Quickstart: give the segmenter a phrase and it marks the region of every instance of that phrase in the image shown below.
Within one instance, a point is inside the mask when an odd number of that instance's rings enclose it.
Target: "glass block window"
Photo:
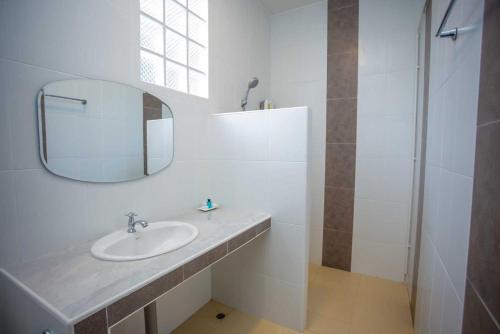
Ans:
[[[140,0],[140,77],[142,81],[162,86],[193,95],[208,98],[208,0]]]

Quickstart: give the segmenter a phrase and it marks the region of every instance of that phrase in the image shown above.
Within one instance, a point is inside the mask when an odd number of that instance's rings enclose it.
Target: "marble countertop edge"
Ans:
[[[87,308],[82,307],[81,311],[75,311],[73,316],[69,316],[72,312],[64,312],[64,308],[59,308],[50,301],[43,297],[43,293],[37,293],[35,289],[24,283],[22,277],[17,277],[6,269],[0,267],[0,274],[2,274],[22,291],[30,296],[42,308],[46,311],[51,314],[63,324],[68,326],[72,326],[140,289],[194,260],[247,231],[264,222],[271,219],[271,215],[261,212],[256,212],[248,216],[246,221],[240,216],[242,228],[234,231],[220,239],[215,241],[199,249],[188,248],[197,242],[198,241],[203,246],[203,240],[199,240],[195,240],[184,247],[186,252],[192,251],[193,253],[183,258],[171,265],[160,270],[136,284],[130,286],[115,294],[111,297],[103,300]],[[198,219],[195,214],[190,215],[186,215],[186,222],[199,223]],[[227,219],[225,210],[222,210],[220,219],[227,225],[233,226],[239,224],[229,224],[223,220]],[[229,217],[234,213],[238,214],[238,211],[229,211]],[[164,257],[169,256],[170,252],[157,257]],[[140,264],[141,260],[137,261],[127,261],[127,263],[136,262]],[[261,232],[254,237],[260,236]],[[89,296],[93,293],[89,291]],[[67,250],[71,253],[71,249]],[[93,257],[89,252],[89,256]],[[70,248],[75,250],[75,247]]]

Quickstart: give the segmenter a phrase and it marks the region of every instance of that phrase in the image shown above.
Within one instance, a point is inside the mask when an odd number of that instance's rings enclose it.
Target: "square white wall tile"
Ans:
[[[293,285],[287,282],[278,280],[273,278],[266,278],[266,305],[265,312],[268,317],[278,323],[295,330],[305,327],[305,316],[302,308],[305,302],[304,297],[304,290],[308,286],[301,286]]]
[[[388,94],[387,95],[388,87],[388,75],[385,73],[376,73],[378,74],[366,75],[358,75],[358,108],[357,110],[359,119],[363,119],[363,115],[371,115],[377,117],[382,117],[390,101],[387,100]],[[361,54],[357,62],[361,62]],[[373,58],[373,54],[369,55]]]
[[[414,69],[396,72],[387,73],[387,85],[386,98],[387,104],[385,107],[385,115],[395,117],[405,116],[415,112],[415,71]]]
[[[311,228],[322,229],[323,225],[324,213],[323,214],[324,206],[324,191],[315,192],[311,191],[311,211],[310,218],[311,216],[310,222]]]
[[[19,236],[23,235],[23,260],[31,259],[45,254],[53,250],[54,244],[63,247],[68,247],[89,237],[88,218],[88,209],[86,199],[86,187],[85,183],[70,182],[58,177],[54,176],[43,170],[27,170],[14,173],[16,205],[17,210],[16,217],[16,227]],[[37,236],[26,243],[27,236]]]
[[[323,230],[322,228],[318,228],[312,227],[310,231],[310,248],[309,253],[310,251],[309,261],[315,264],[320,265],[321,265],[322,261],[322,254],[323,234]]]
[[[23,246],[18,239],[18,231],[15,224],[17,217],[16,185],[15,184],[15,174],[11,172],[0,171],[0,189],[2,190],[0,194],[0,211],[3,217],[2,219],[4,223],[2,225],[3,232],[0,236],[0,268],[6,268],[9,264],[19,262],[21,259],[22,255],[21,251]]]
[[[72,78],[72,76],[63,74],[50,70],[3,59],[0,59],[0,81],[3,88],[0,92],[4,120],[9,122],[2,126],[9,126],[5,134],[10,134],[10,138],[1,144],[4,151],[8,152],[6,162],[11,161],[6,168],[13,169],[41,168],[38,140],[38,124],[36,104],[36,99],[39,89],[49,82],[59,80]],[[8,145],[10,142],[10,148],[3,145]]]
[[[430,327],[431,333],[441,333],[441,325],[443,313],[443,309],[445,308],[444,301],[444,296],[446,280],[446,275],[445,270],[440,261],[438,255],[434,259],[434,268],[433,272],[431,293],[430,304]]]
[[[269,113],[265,111],[256,111],[254,112],[243,112],[223,114],[219,114],[210,116],[208,124],[208,145],[203,149],[208,149],[210,153],[209,155],[212,159],[231,160],[268,160],[269,134],[270,126],[268,121]],[[232,142],[227,142],[228,137],[232,138]]]
[[[441,333],[460,333],[462,329],[463,305],[463,299],[461,300],[457,295],[453,286],[452,282],[447,278],[445,282],[443,301],[443,306],[441,326]]]
[[[432,287],[432,278],[434,274],[434,258],[435,250],[427,234],[423,233],[422,236],[419,266],[419,270],[418,285],[416,305],[415,322],[415,330],[417,334],[424,334],[430,332],[429,325],[430,327],[430,306]]]
[[[243,273],[243,269],[241,259],[246,258],[239,253],[244,249],[241,249],[236,252],[231,254],[212,266],[211,271],[211,290],[213,299],[226,305],[241,309],[242,307],[242,286],[241,288]]]
[[[307,162],[308,134],[308,115],[307,108],[301,107],[299,108],[281,109],[277,109],[269,111],[269,159],[272,161],[282,161]]]
[[[52,1],[45,3],[32,3],[28,1],[10,2],[3,6],[0,21],[0,44],[11,46],[1,48],[0,57],[18,61],[68,73],[75,73],[83,76],[112,79],[123,82],[131,82],[138,72],[129,69],[138,69],[137,57],[139,41],[138,27],[139,23],[138,10],[138,3],[132,8],[132,2],[127,1],[123,4],[117,5],[107,1],[103,2],[94,0],[83,6],[74,6]],[[31,17],[29,22],[23,21],[26,16]],[[94,38],[99,31],[99,39]],[[60,29],[62,24],[66,29]]]
[[[473,179],[456,174],[452,174],[450,214],[449,220],[450,224],[447,234],[449,241],[448,255],[444,262],[452,283],[456,290],[459,297],[463,304],[465,298],[465,290],[467,266],[469,235],[472,201]]]
[[[377,243],[360,239],[355,236],[353,237],[352,258],[352,271],[372,276],[380,277],[398,282],[402,282],[404,277],[407,252],[407,246],[403,244],[397,244]]]
[[[268,189],[269,193],[270,213],[274,218],[281,222],[296,225],[306,226],[308,224],[307,209],[307,199],[309,195],[307,188],[307,163],[269,162],[269,168]]]
[[[266,317],[266,296],[268,292],[266,283],[267,277],[261,274],[249,272],[244,271],[244,273],[241,277],[241,311],[253,315],[257,317]]]
[[[281,223],[278,221],[273,221],[271,230],[267,242],[268,252],[266,262],[266,274],[271,277],[294,284],[304,286],[305,284],[303,274],[304,263],[308,261],[306,257],[306,241],[304,237],[306,234],[304,227]]]
[[[408,206],[403,203],[384,201],[380,201],[365,199],[358,199],[355,201],[354,220],[354,235],[359,239],[369,240],[380,243],[388,243],[392,244],[403,243],[407,239],[409,230]]]
[[[256,161],[208,161],[205,177],[206,177],[208,186],[206,195],[210,197],[215,202],[222,205],[239,209],[268,211],[270,210],[269,193],[269,163],[264,161],[260,162]]]
[[[385,191],[383,179],[385,174],[385,161],[381,159],[362,158],[361,156],[357,156],[356,161],[356,173],[355,177],[356,181],[355,186],[355,194],[356,198],[374,199],[372,200],[383,198]]]

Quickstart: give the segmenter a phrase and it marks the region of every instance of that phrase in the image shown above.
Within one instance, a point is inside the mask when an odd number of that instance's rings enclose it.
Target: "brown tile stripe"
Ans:
[[[358,0],[329,0],[329,1],[328,5],[330,10],[334,10],[343,8],[353,6],[358,4]]]
[[[323,231],[323,255],[322,264],[325,266],[343,270],[350,271],[351,267],[352,241],[352,233],[325,228]]]
[[[256,235],[258,235],[263,232],[271,228],[271,219],[269,219],[261,223],[255,227],[256,233]]]
[[[256,231],[253,227],[252,229],[246,231],[236,237],[232,239],[228,242],[228,251],[232,251],[238,248],[243,245],[247,242],[252,239],[257,235]]]
[[[500,252],[500,151],[499,147],[500,139],[500,97],[498,93],[500,88],[500,2],[496,0],[485,0],[484,7],[478,110],[473,195],[467,273],[467,286],[464,304],[463,334],[474,333],[500,333],[500,268],[499,264]]]
[[[222,244],[202,255],[184,265],[184,280],[192,276],[200,271],[204,269],[216,261],[227,255],[228,251],[228,246],[227,242]]]
[[[150,303],[160,296],[179,284],[183,281],[183,268],[180,267],[151,283],[116,302],[107,307],[108,321],[109,326],[112,326],[130,314]]]
[[[358,46],[359,6],[358,0],[328,0],[328,42],[327,65],[327,113],[326,136],[325,169],[325,192],[323,234],[323,248],[322,261],[323,265],[345,270],[350,270],[352,243],[356,150],[357,102]]]
[[[500,334],[500,328],[496,324],[481,300],[472,286],[469,280],[467,280],[466,285],[465,300],[464,309],[462,334]]]
[[[271,228],[271,218],[238,235],[226,242],[203,254],[182,266],[140,289],[132,293],[91,316],[83,320],[75,325],[75,334],[94,333],[99,334],[103,334],[107,333],[107,328],[112,326],[139,309],[149,304],[168,291],[187,279],[219,260],[265,231]]]
[[[108,334],[108,327],[106,313],[106,309],[103,309],[81,321],[74,326],[74,334],[88,334],[90,333],[95,334]]]

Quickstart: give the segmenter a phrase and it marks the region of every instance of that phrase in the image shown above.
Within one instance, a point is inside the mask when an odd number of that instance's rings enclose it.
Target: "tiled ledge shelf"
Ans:
[[[262,234],[271,228],[271,218],[268,214],[232,212],[222,209],[209,213],[195,213],[171,219],[190,223],[198,227],[200,233],[192,243],[176,251],[143,261],[117,262],[101,261],[92,257],[89,252],[91,243],[62,252],[16,268],[10,268],[8,273],[4,271],[6,275],[35,299],[49,312],[76,334],[90,333],[107,334],[108,329],[139,309],[146,307],[146,314],[155,308],[155,300],[190,277],[201,271]]]

